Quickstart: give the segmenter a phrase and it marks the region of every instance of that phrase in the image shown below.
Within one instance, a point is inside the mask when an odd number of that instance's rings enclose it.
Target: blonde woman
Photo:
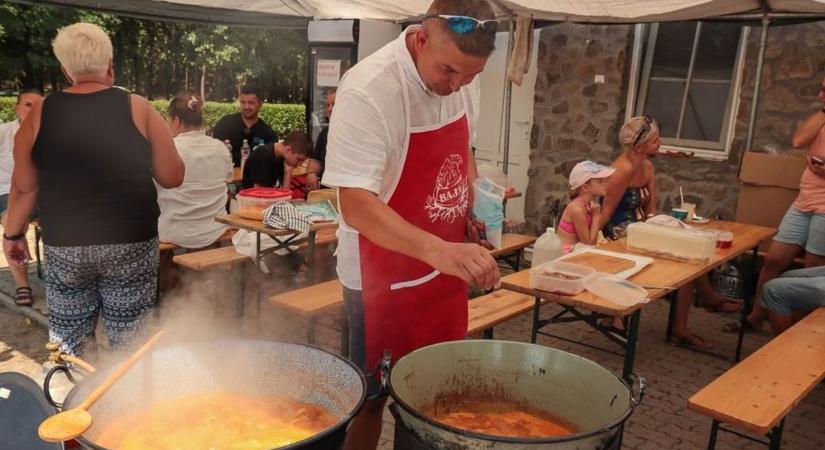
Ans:
[[[624,228],[630,223],[643,221],[657,213],[657,198],[655,168],[650,158],[657,154],[661,145],[660,125],[649,116],[633,117],[621,127],[619,134],[619,140],[624,152],[611,164],[615,171],[608,181],[601,214],[603,230],[606,236],[616,237],[617,231]],[[712,346],[699,336],[692,334],[687,327],[689,309],[693,299],[694,287],[698,289],[707,310],[714,312],[732,313],[741,310],[741,303],[724,300],[715,293],[710,283],[709,278],[705,275],[696,280],[695,286],[690,284],[680,289],[678,293],[676,315],[674,319],[672,338],[678,343],[708,350]]]
[[[80,354],[86,340],[93,335],[98,318],[102,315],[110,346],[115,349],[127,345],[140,330],[155,302],[157,293],[158,247],[157,228],[158,208],[154,181],[166,188],[180,185],[184,177],[184,166],[176,151],[168,128],[161,117],[145,99],[113,87],[112,44],[105,32],[94,24],[79,23],[60,29],[53,43],[53,50],[71,86],[35,104],[15,137],[15,162],[3,248],[8,260],[21,266],[29,257],[24,228],[37,202],[44,233],[46,272],[46,296],[49,314],[50,340],[60,343],[63,350],[71,354]]]

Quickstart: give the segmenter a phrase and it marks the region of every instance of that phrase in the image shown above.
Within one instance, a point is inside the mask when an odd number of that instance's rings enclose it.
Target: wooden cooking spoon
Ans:
[[[40,424],[38,431],[40,438],[49,442],[60,442],[76,438],[86,431],[92,425],[92,417],[87,410],[104,394],[155,344],[162,335],[162,331],[159,331],[128,359],[106,378],[81,404],[76,407],[52,416],[48,418]]]

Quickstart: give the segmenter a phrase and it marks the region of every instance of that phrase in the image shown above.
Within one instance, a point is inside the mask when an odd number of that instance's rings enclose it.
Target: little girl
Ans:
[[[563,249],[565,254],[569,253],[577,243],[596,245],[599,231],[601,208],[598,198],[606,194],[607,179],[614,173],[615,169],[586,160],[579,163],[572,169],[569,180],[572,201],[566,206],[558,226],[558,235],[564,246]]]

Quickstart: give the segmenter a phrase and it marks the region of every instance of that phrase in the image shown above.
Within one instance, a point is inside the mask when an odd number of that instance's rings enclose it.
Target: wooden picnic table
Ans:
[[[530,295],[536,299],[533,314],[533,327],[531,333],[531,342],[535,343],[538,333],[569,341],[563,337],[551,335],[540,331],[545,326],[556,323],[581,321],[596,329],[614,342],[625,348],[623,376],[626,380],[631,380],[636,348],[641,310],[648,303],[642,303],[631,306],[618,305],[586,291],[574,296],[565,295],[538,290],[529,286],[529,269],[502,277],[502,288]],[[761,243],[771,238],[776,233],[775,229],[753,225],[723,221],[714,221],[698,227],[729,231],[734,234],[732,248],[716,251],[708,263],[694,264],[653,257],[653,263],[629,279],[640,286],[668,287],[668,289],[651,288],[647,290],[651,302],[672,293],[718,266],[749,251],[756,252]],[[541,299],[561,305],[564,311],[548,319],[539,319]],[[629,317],[625,333],[600,325],[599,319],[610,317]],[[626,249],[624,239],[623,238],[597,247],[604,250],[629,254],[647,255]],[[669,339],[675,308],[675,298],[671,303],[667,334]],[[738,360],[741,352],[742,334],[740,333],[735,360]],[[578,310],[584,310],[592,314],[585,314]]]
[[[272,228],[265,225],[262,221],[244,218],[234,214],[217,216],[215,220],[220,223],[226,224],[234,228],[246,230],[255,233],[256,239],[255,264],[256,270],[254,271],[258,280],[257,295],[256,302],[259,315],[262,295],[261,288],[261,277],[260,264],[263,257],[267,253],[272,253],[279,250],[286,250],[290,252],[305,245],[307,249],[306,260],[310,285],[314,283],[317,275],[315,266],[317,262],[316,253],[316,245],[319,241],[319,235],[323,236],[325,242],[334,242],[338,224],[333,222],[312,223],[310,226],[306,237],[299,237],[299,233],[294,230]],[[277,244],[274,248],[263,250],[261,246],[261,235],[266,235],[272,238]]]

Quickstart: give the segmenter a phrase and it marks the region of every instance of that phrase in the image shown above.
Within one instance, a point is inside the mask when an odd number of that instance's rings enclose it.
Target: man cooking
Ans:
[[[390,351],[393,362],[414,349],[439,342],[465,338],[467,327],[467,283],[489,290],[499,282],[498,266],[486,249],[475,243],[464,243],[472,201],[471,188],[477,172],[471,149],[478,114],[479,86],[473,79],[482,71],[493,48],[497,23],[490,5],[484,0],[434,0],[421,24],[409,27],[396,39],[346,72],[337,92],[336,110],[329,133],[324,184],[338,187],[342,219],[339,230],[338,274],[343,286],[351,339],[350,357],[370,376],[370,399],[352,424],[345,449],[375,449],[381,432],[381,417],[385,400],[381,395],[375,368],[380,362],[384,351]]]

